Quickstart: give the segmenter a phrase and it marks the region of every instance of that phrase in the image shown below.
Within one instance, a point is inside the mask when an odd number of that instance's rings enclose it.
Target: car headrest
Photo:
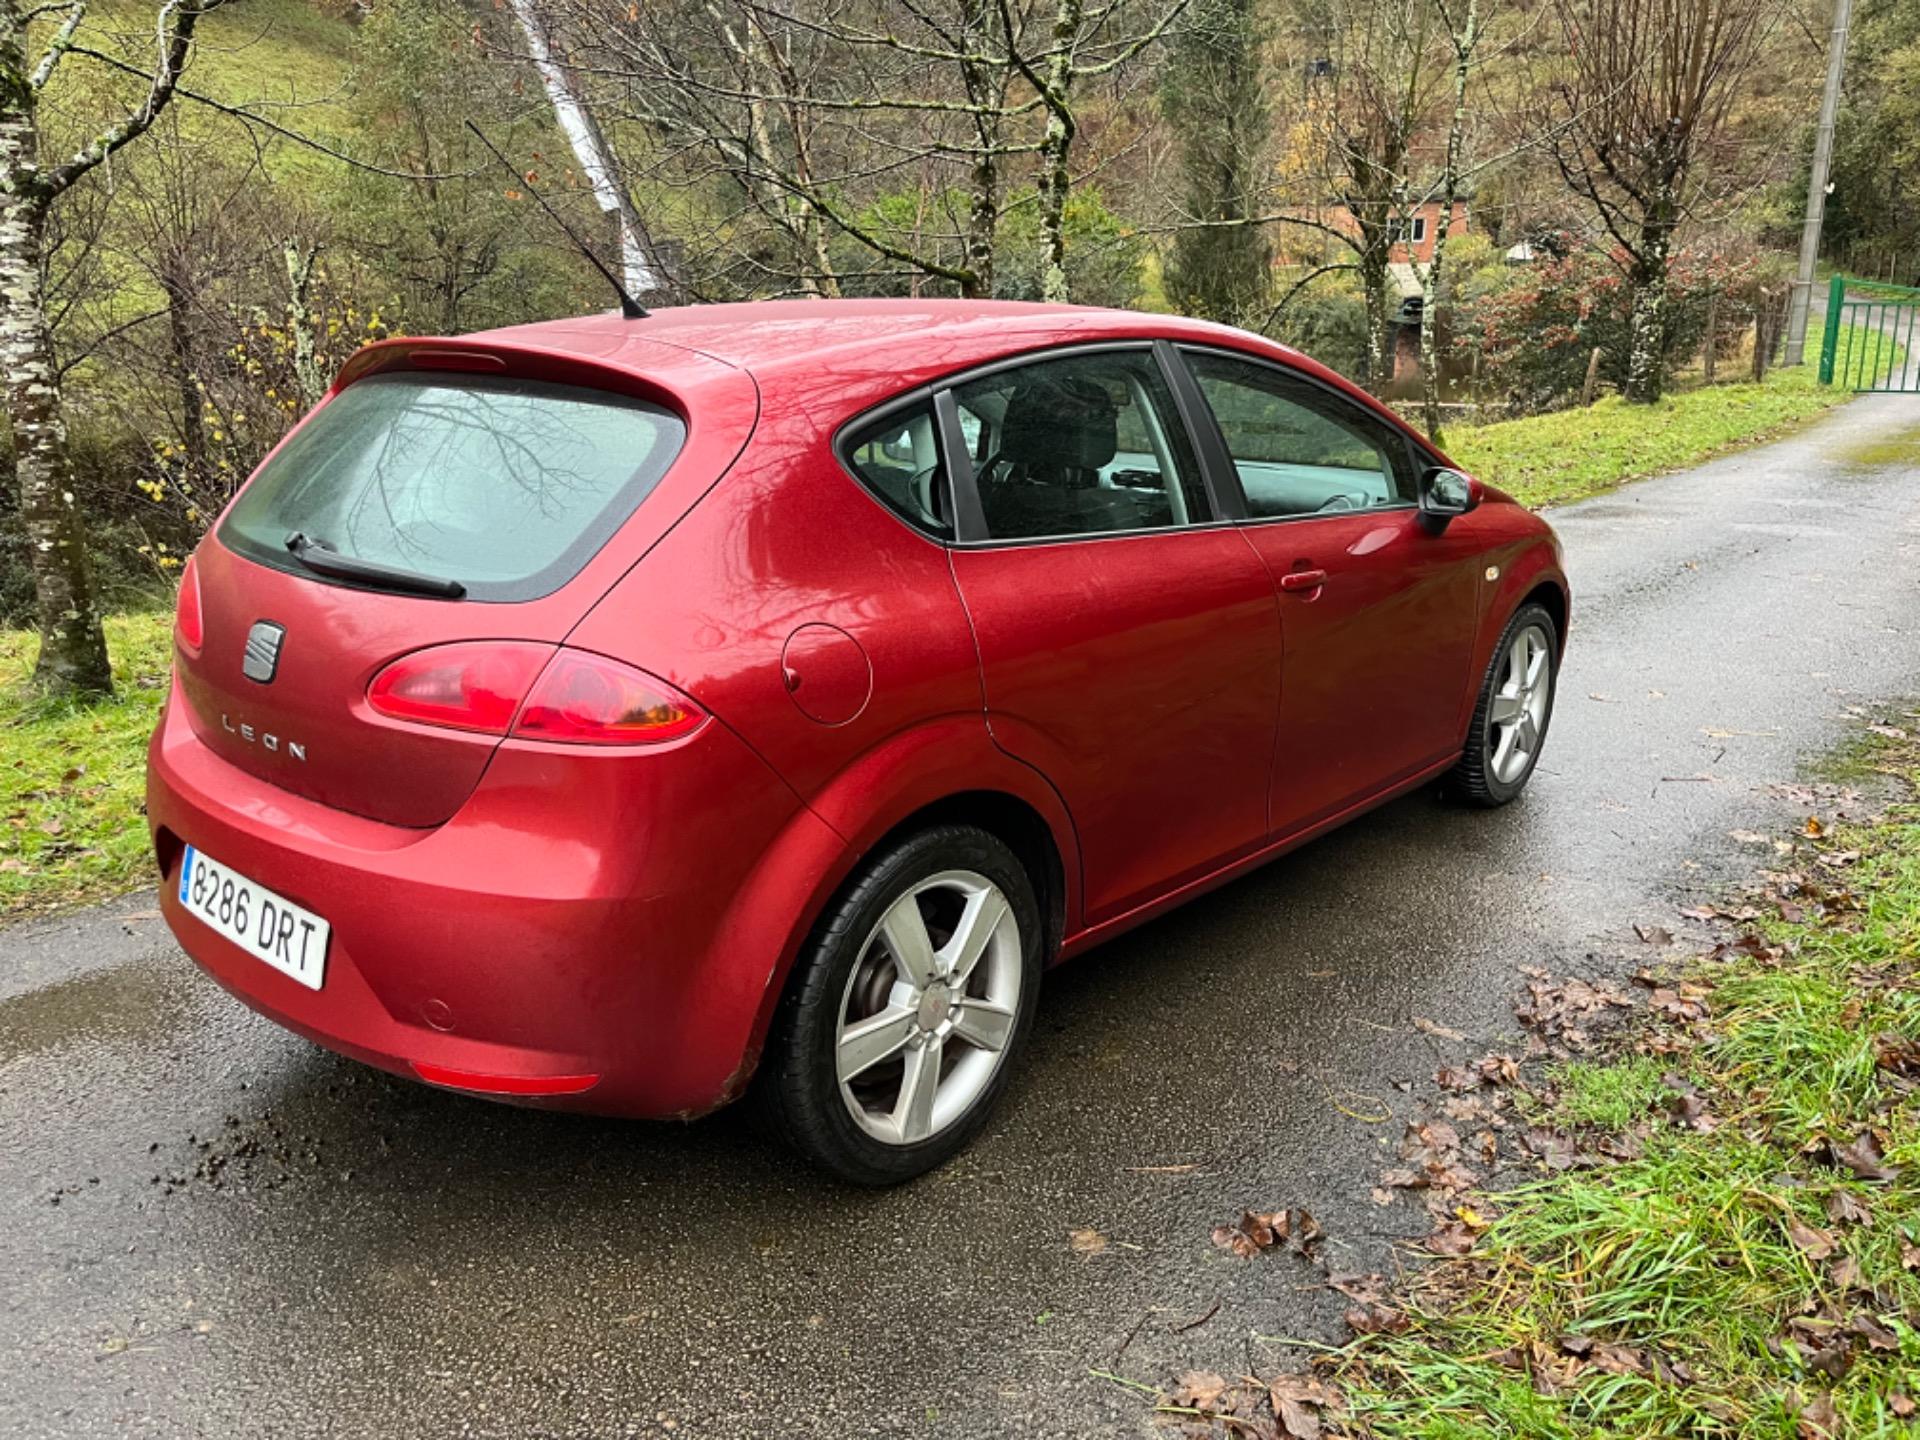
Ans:
[[[1031,477],[1052,477],[1063,471],[1097,471],[1111,462],[1117,450],[1117,409],[1107,390],[1088,381],[1040,376],[1031,377],[1009,396],[1003,419],[999,450],[1002,460],[1024,468]]]

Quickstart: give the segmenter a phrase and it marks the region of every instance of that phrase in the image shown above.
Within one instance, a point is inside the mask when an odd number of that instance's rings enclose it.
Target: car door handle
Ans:
[[[1327,577],[1325,569],[1314,568],[1297,570],[1284,573],[1279,579],[1279,586],[1284,591],[1303,591],[1317,589],[1324,585]]]

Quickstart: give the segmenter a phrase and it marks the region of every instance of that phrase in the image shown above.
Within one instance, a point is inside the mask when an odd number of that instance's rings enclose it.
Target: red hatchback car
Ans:
[[[1032,1022],[1041,971],[1411,788],[1446,776],[1471,801],[1498,805],[1525,786],[1545,738],[1570,604],[1556,540],[1542,520],[1462,473],[1367,395],[1295,352],[1227,327],[1129,312],[974,302],[846,301],[699,307],[371,346],[254,475],[192,558],[181,585],[173,691],[150,750],[149,812],[166,916],[183,946],[222,986],[279,1023],[345,1055],[461,1092],[626,1115],[693,1117],[751,1091],[798,1149],[843,1178],[893,1183],[939,1164],[980,1129]]]

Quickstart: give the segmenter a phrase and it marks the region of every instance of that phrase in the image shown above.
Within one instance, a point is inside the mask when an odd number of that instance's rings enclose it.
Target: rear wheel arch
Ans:
[[[814,940],[822,918],[873,857],[908,834],[943,824],[975,825],[1007,843],[1031,877],[1042,908],[1044,956],[1051,961],[1078,907],[1079,856],[1072,821],[1058,793],[1041,773],[995,747],[979,714],[948,717],[897,735],[850,766],[812,796],[789,827],[796,851],[750,896],[744,896],[723,931],[764,954],[748,937],[762,935],[774,905],[782,912],[779,949],[769,960],[757,989],[759,1000],[738,1061],[717,1104],[738,1096],[756,1069],[780,1004],[793,987],[797,962]],[[822,852],[821,841],[831,834],[836,842],[830,854]]]
[[[975,827],[996,836],[1014,852],[1031,880],[1040,903],[1045,930],[1043,954],[1049,959],[1057,953],[1066,927],[1066,865],[1052,827],[1040,811],[1027,801],[1006,791],[983,789],[955,793],[925,805],[903,818],[865,850],[853,868],[857,871],[872,854],[879,853],[913,832],[949,824]]]
[[[822,917],[830,911],[836,899],[857,882],[874,857],[885,853],[912,834],[946,825],[972,826],[987,831],[1013,850],[1033,884],[1043,914],[1043,961],[1056,957],[1066,927],[1067,863],[1050,822],[1030,801],[1003,789],[977,789],[950,793],[921,805],[857,847],[849,846],[831,872],[824,874],[805,904],[804,918],[768,986],[755,1029],[755,1056],[781,1003],[794,988],[799,958],[816,939]]]

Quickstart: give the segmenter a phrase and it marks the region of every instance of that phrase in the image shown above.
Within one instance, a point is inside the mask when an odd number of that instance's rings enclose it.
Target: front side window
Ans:
[[[849,467],[882,502],[919,529],[943,539],[953,539],[952,511],[937,435],[937,424],[930,399],[891,413],[855,431],[842,446]]]
[[[974,478],[989,538],[997,540],[1084,536],[1166,528],[1207,521],[1212,517],[1198,467],[1165,382],[1150,352],[1126,350],[1069,355],[1000,371],[954,388],[961,429],[973,461]]]
[[[219,532],[228,546],[267,565],[298,571],[287,544],[296,535],[348,559],[437,580],[458,581],[475,600],[523,600],[549,593],[575,574],[655,487],[685,441],[685,422],[661,406],[601,392],[535,381],[403,373],[374,375],[351,385],[321,408],[255,476],[237,500]]]
[[[1307,381],[1270,366],[1208,352],[1186,352],[1185,360],[1217,422],[1246,498],[1249,519],[1265,519],[1372,509],[1409,503],[1413,498],[1412,476],[1405,445],[1390,428]]]

